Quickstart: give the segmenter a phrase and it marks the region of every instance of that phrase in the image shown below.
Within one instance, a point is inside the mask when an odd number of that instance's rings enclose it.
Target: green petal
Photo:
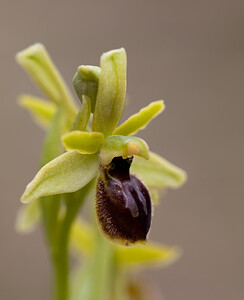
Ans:
[[[45,101],[45,100],[35,97],[28,95],[23,95],[18,99],[18,103],[29,111],[31,115],[36,122],[36,123],[42,127],[47,128],[50,124],[53,117],[56,111],[57,107],[54,103]]]
[[[151,103],[147,106],[141,109],[138,113],[133,115],[127,120],[122,124],[114,130],[113,134],[124,135],[126,136],[131,135],[136,133],[140,130],[145,128],[152,119],[153,119],[164,110],[165,106],[163,101],[159,100]]]
[[[102,55],[101,60],[101,71],[98,88],[97,99],[94,113],[93,126],[93,131],[102,132],[106,135],[111,134],[115,127],[116,127],[123,112],[125,100],[126,88],[126,55],[125,51],[122,47],[121,49],[110,51]]]
[[[62,137],[62,141],[64,146],[66,150],[76,150],[84,154],[93,154],[98,152],[101,148],[104,141],[104,136],[102,133],[98,132],[88,132],[80,131],[76,130],[78,131],[73,131],[66,134]]]
[[[79,66],[77,71],[74,76],[73,81],[73,85],[77,95],[82,102],[82,96],[85,95],[89,97],[91,101],[91,111],[94,112],[95,107],[98,88],[98,85],[100,74],[101,69],[99,67],[95,66],[87,66],[81,65],[83,66]]]
[[[129,136],[129,137],[117,135],[112,135],[114,136],[109,136],[106,140],[100,152],[100,160],[103,165],[107,165],[111,162],[114,157],[122,156],[124,158],[130,157],[134,155],[137,155],[143,157],[143,161],[144,160],[149,158],[149,150],[148,146],[145,141],[137,137]]]
[[[115,256],[118,263],[119,264],[124,267],[143,267],[147,266],[149,267],[153,267],[157,266],[158,267],[162,266],[167,265],[175,261],[180,255],[180,251],[178,248],[165,246],[151,242],[149,242],[145,245],[138,245],[131,247],[127,247],[117,246]]]
[[[71,152],[67,152],[61,155],[42,167],[33,180],[28,184],[24,193],[21,199],[22,202],[26,203],[34,200],[40,197],[57,194],[73,192],[77,191],[91,181],[92,178],[94,178],[98,171],[98,155],[84,155],[74,151]]]
[[[56,103],[63,103],[66,107],[70,114],[73,119],[76,114],[76,107],[74,103],[66,85],[59,72],[53,63],[50,57],[45,48],[42,44],[37,43],[20,52],[16,56],[17,62],[29,73],[32,78],[43,91],[47,96],[48,98]]]
[[[83,95],[82,98],[82,104],[81,108],[74,121],[72,125],[71,130],[76,130],[85,131],[90,118],[91,110],[91,102],[89,97]]]
[[[177,167],[158,155],[152,152],[150,152],[149,156],[149,160],[145,161],[139,157],[135,157],[131,167],[131,173],[135,173],[146,185],[154,187],[169,187],[176,188],[180,186],[185,182],[187,177],[185,172],[181,169]]]
[[[91,255],[94,249],[95,238],[95,234],[91,226],[83,220],[79,218],[73,225],[71,230],[71,234],[70,238],[71,246],[78,254],[87,255]]]
[[[34,230],[35,227],[40,220],[41,216],[41,211],[40,204],[38,200],[32,202],[27,205],[23,205],[20,209],[18,213],[15,227],[16,227],[17,232],[22,233],[28,233]]]

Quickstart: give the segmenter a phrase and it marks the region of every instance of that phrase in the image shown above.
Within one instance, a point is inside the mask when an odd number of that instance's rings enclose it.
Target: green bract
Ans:
[[[82,205],[86,200],[94,207],[94,198],[99,199],[100,223],[103,218],[107,219],[103,227],[111,227],[105,232],[118,231],[122,235],[125,227],[127,237],[131,234],[129,219],[141,229],[146,221],[146,234],[149,230],[151,219],[151,200],[158,202],[159,192],[166,187],[177,188],[186,181],[186,173],[155,153],[149,151],[147,143],[142,139],[132,135],[145,128],[165,107],[162,100],[152,102],[120,125],[118,124],[123,113],[126,94],[126,53],[123,48],[106,52],[101,56],[100,67],[80,65],[73,79],[74,88],[81,103],[79,111],[64,82],[43,45],[36,44],[17,54],[17,61],[30,75],[50,101],[27,95],[22,96],[19,101],[20,105],[27,109],[38,124],[47,129],[40,162],[40,169],[34,178],[27,186],[21,198],[22,203],[28,203],[18,214],[16,227],[19,232],[28,232],[41,220],[47,240],[56,276],[56,286],[54,296],[56,300],[98,300],[119,299],[113,293],[119,294],[117,281],[114,271],[141,266],[147,266],[153,263],[167,264],[175,260],[179,255],[178,249],[149,242],[145,245],[138,245],[132,248],[126,248],[109,242],[103,238],[97,228],[94,215],[91,224],[75,219]],[[69,235],[75,253],[81,253],[88,261],[83,270],[80,265],[70,287],[68,278],[69,270],[68,250],[69,246]],[[116,224],[123,224],[119,230],[110,224],[116,211],[115,221],[120,221],[121,215],[129,216]],[[94,186],[97,181],[96,197],[94,193]],[[138,212],[131,215],[130,212]]]

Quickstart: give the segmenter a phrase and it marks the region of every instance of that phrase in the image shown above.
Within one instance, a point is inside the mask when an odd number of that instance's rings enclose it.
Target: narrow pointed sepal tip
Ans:
[[[20,203],[26,204],[32,201],[33,200],[29,197],[27,196],[29,196],[26,191],[27,191],[28,185],[27,185],[26,189],[22,196],[21,197],[20,201],[22,202]]]
[[[129,169],[132,161],[132,158],[123,159],[122,157],[115,157],[107,168],[100,166],[100,175],[97,182],[96,205],[96,211],[98,224],[101,231],[109,240],[127,246],[133,245],[137,243],[144,243],[146,242],[151,223],[151,219],[152,209],[150,196],[148,190],[139,179],[129,173]]]
[[[22,196],[20,200],[21,202],[21,203],[25,204],[29,202],[25,199],[27,198]]]
[[[33,55],[35,53],[40,51],[41,50],[45,49],[44,45],[40,43],[36,43],[23,50],[18,52],[15,57],[17,62],[20,63],[27,57]]]

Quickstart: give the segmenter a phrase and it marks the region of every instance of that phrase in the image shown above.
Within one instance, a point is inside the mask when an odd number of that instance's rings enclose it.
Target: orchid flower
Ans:
[[[29,111],[36,122],[47,130],[41,160],[41,167],[34,178],[27,186],[21,198],[22,202],[26,204],[19,213],[17,221],[17,229],[22,232],[29,231],[42,219],[56,275],[56,299],[71,299],[67,280],[69,266],[67,253],[70,239],[76,250],[82,248],[83,255],[87,246],[96,257],[95,243],[101,246],[105,242],[107,255],[113,246],[118,262],[133,264],[133,259],[138,264],[160,260],[169,261],[177,257],[178,251],[148,242],[145,246],[151,225],[153,203],[157,202],[159,192],[166,188],[178,188],[186,181],[186,173],[160,156],[150,151],[147,143],[135,135],[144,128],[165,109],[164,101],[160,100],[152,102],[121,124],[119,123],[125,107],[126,91],[126,53],[123,48],[106,52],[101,56],[100,67],[80,65],[73,79],[74,88],[81,103],[80,109],[78,109],[67,87],[43,45],[37,43],[17,54],[17,61],[30,75],[49,100],[27,95],[20,96],[19,103]],[[82,239],[82,223],[77,215],[84,201],[89,201],[94,208],[96,222],[102,235],[110,241],[103,241],[103,237],[93,231],[89,238]],[[107,299],[109,289],[102,288],[101,277],[103,273],[101,270],[100,282],[101,290],[96,290],[97,296],[105,289],[104,295],[97,298],[92,291],[84,296],[79,287],[73,299]],[[95,185],[96,192],[89,196]],[[125,247],[140,243],[134,247]],[[105,272],[105,267],[100,268]]]

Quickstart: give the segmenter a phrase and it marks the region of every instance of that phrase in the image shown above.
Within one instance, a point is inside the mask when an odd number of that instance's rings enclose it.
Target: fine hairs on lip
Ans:
[[[108,167],[100,166],[100,175],[97,183],[96,204],[96,210],[98,223],[100,228],[107,237],[112,240],[115,240],[119,243],[126,245],[132,245],[138,242],[142,242],[146,241],[147,235],[150,228],[152,207],[149,192],[143,183],[137,178],[129,173],[130,166],[132,162],[133,158],[124,159],[121,157],[115,157],[109,165]]]

